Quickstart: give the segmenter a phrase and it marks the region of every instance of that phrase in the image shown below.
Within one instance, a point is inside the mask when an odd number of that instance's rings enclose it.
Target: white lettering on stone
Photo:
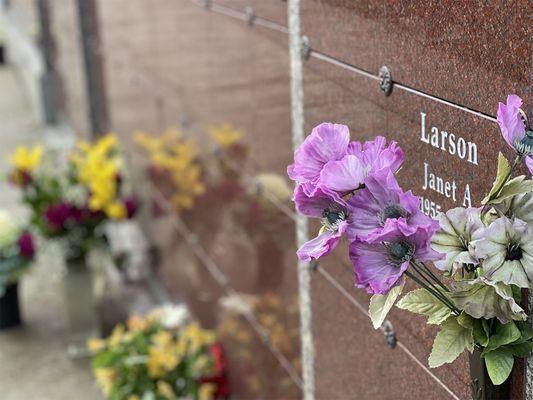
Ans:
[[[429,144],[433,147],[449,153],[451,155],[457,155],[462,160],[466,159],[466,161],[474,165],[478,165],[478,150],[476,142],[467,141],[462,137],[456,135],[445,130],[440,130],[437,126],[432,126],[427,132],[426,127],[426,113],[420,111],[420,140],[425,143]]]

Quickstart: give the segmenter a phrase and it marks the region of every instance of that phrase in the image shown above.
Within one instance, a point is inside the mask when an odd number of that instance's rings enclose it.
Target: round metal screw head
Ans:
[[[308,60],[310,56],[310,53],[311,51],[309,38],[307,36],[303,36],[301,39],[301,47],[302,57],[304,60]]]
[[[387,66],[385,65],[384,65],[380,68],[379,73],[380,85],[380,89],[384,92],[385,96],[389,96],[392,92],[393,84],[391,73]]]
[[[253,25],[255,21],[255,16],[254,11],[252,7],[248,6],[245,10],[246,16],[246,21],[249,26],[253,26]]]

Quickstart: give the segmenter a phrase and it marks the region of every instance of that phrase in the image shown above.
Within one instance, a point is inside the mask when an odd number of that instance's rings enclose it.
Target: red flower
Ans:
[[[208,377],[204,377],[200,378],[200,383],[210,383],[215,384],[216,388],[214,395],[214,399],[225,399],[229,398],[230,394],[230,390],[229,383],[227,376],[226,365],[226,360],[221,344],[215,342],[210,348],[210,353],[213,359],[214,363],[214,373]]]
[[[32,259],[35,253],[35,249],[33,239],[30,233],[28,232],[23,232],[20,236],[17,243],[19,248],[20,254],[26,258],[31,259]]]

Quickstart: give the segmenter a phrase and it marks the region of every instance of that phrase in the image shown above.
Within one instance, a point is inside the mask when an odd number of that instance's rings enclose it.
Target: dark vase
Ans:
[[[4,294],[0,298],[0,329],[5,329],[17,326],[21,324],[20,309],[19,305],[18,290],[18,283],[14,283],[6,286]]]
[[[481,349],[476,348],[473,353],[469,355],[470,361],[470,373],[472,393],[472,400],[506,400],[510,399],[510,377],[502,385],[493,385],[487,372],[485,363],[481,356]]]

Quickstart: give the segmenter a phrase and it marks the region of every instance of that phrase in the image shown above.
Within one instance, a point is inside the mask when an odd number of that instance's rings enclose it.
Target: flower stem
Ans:
[[[427,291],[457,315],[461,314],[460,313],[460,309],[459,311],[443,293],[442,293],[431,284],[429,285],[410,272],[406,270],[405,274]]]
[[[417,263],[416,261],[412,261],[412,263],[420,268],[436,282],[445,292],[450,292],[450,291],[438,278],[430,269],[429,267],[422,262]]]

